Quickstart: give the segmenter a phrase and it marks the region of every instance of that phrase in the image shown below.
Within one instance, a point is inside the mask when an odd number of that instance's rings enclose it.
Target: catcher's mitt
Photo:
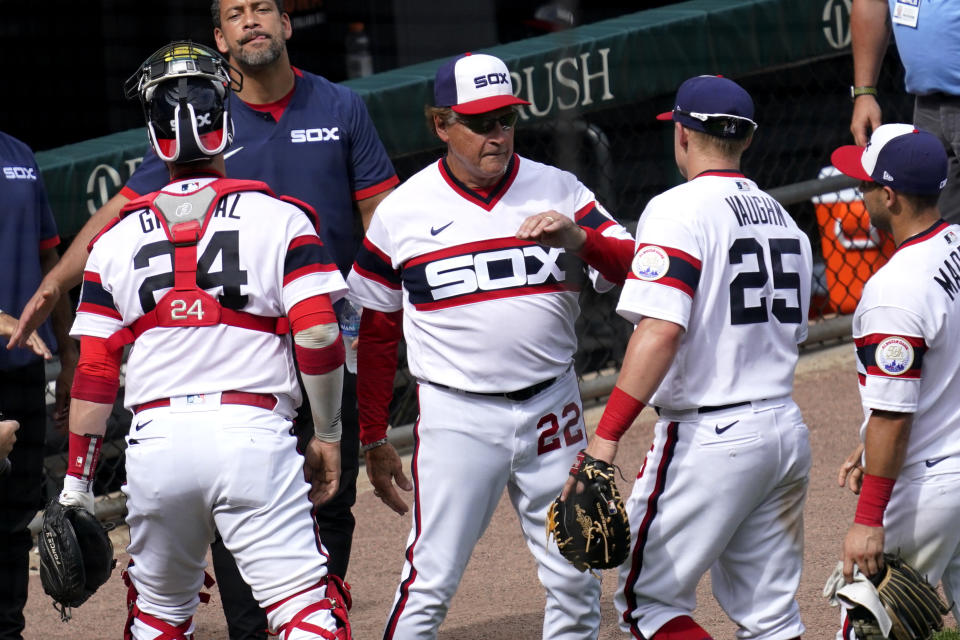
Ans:
[[[630,532],[628,517],[614,478],[615,466],[580,452],[570,472],[571,476],[585,485],[585,490],[578,494],[573,490],[563,503],[557,498],[549,507],[546,524],[548,541],[553,535],[562,555],[581,572],[589,570],[614,568],[622,564],[629,554]]]
[[[80,507],[62,505],[55,497],[46,507],[38,543],[40,565],[39,571],[44,591],[55,600],[54,606],[60,613],[63,620],[69,620],[67,608],[80,606],[106,582],[116,563],[113,554],[113,547],[106,530],[90,512]]]
[[[927,640],[943,627],[943,617],[950,610],[932,585],[902,558],[889,554],[884,554],[884,568],[869,579],[876,587],[880,600],[892,623],[889,636],[883,634],[874,615],[862,606],[856,606],[846,612],[859,640],[881,640],[889,637],[894,640]]]

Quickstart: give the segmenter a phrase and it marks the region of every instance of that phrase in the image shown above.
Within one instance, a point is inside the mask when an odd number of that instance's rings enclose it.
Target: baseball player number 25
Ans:
[[[561,448],[561,436],[557,433],[560,429],[560,422],[555,414],[549,413],[542,417],[537,424],[538,430],[548,427],[540,433],[538,440],[538,456]],[[563,440],[566,446],[571,446],[584,439],[584,432],[579,428],[580,418],[580,407],[575,403],[570,403],[563,410],[560,417],[567,421],[563,427]]]
[[[756,257],[757,270],[739,273],[730,284],[731,325],[762,323],[768,321],[768,314],[765,297],[760,297],[760,305],[747,307],[745,303],[745,289],[762,289],[766,284],[769,277],[766,266],[764,248],[756,238],[737,238],[729,249],[730,264],[742,264],[744,256],[752,254]],[[769,239],[770,256],[772,260],[773,280],[774,288],[778,290],[791,290],[796,292],[797,306],[791,306],[782,298],[774,298],[772,304],[772,313],[781,323],[798,324],[802,319],[802,313],[799,304],[801,298],[799,273],[789,272],[783,270],[783,254],[801,254],[800,241],[794,238]]]

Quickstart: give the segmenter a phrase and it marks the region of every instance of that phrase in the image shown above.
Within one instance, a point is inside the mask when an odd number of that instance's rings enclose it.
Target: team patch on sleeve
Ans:
[[[595,202],[591,202],[576,212],[574,218],[578,225],[594,229],[601,232],[616,224],[612,219],[604,215],[600,211],[597,207]]]
[[[99,273],[85,270],[78,308],[78,313],[89,313],[118,320],[122,319],[117,309],[112,295],[103,287]]]
[[[911,379],[921,379],[922,362],[927,346],[923,338],[885,334],[869,334],[863,337],[855,339],[858,359],[865,375]]]
[[[672,248],[649,244],[641,244],[637,249],[631,265],[631,272],[628,276],[628,280],[639,280],[661,284],[672,287],[681,291],[692,297],[698,285],[702,266],[701,261],[682,251]]]
[[[401,277],[399,269],[394,269],[390,258],[380,249],[370,242],[368,238],[364,238],[362,245],[357,255],[353,269],[357,274],[396,291],[401,289]]]
[[[305,235],[294,238],[289,245],[284,261],[284,275],[283,282],[284,286],[305,275],[312,273],[322,273],[336,271],[336,266],[330,258],[319,237],[310,235]]]

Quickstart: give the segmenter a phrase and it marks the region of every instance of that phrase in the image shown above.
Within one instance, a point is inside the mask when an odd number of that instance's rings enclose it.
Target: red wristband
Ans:
[[[883,515],[890,498],[896,479],[864,474],[863,476],[859,499],[854,520],[855,523],[873,527],[883,527]]]
[[[613,441],[619,441],[645,406],[645,404],[615,386],[610,396],[596,431],[596,435],[602,438]]]
[[[68,449],[69,454],[67,474],[88,482],[93,479],[99,459],[103,437],[94,435],[81,435],[69,432]]]

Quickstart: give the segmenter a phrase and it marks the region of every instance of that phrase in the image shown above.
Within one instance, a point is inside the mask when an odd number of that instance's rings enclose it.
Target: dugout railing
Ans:
[[[516,143],[519,154],[570,170],[588,185],[614,215],[632,229],[649,198],[682,181],[674,165],[671,128],[653,117],[671,108],[676,85],[696,73],[722,73],[737,80],[754,96],[760,128],[744,159],[744,172],[781,200],[811,239],[817,264],[810,334],[835,339],[850,327],[848,317],[863,282],[884,259],[884,240],[869,228],[858,201],[843,178],[820,179],[833,147],[851,142],[848,129],[851,106],[847,91],[853,71],[849,47],[849,3],[844,0],[695,0],[489,49],[507,62],[519,93],[532,102],[517,130]],[[146,149],[145,134],[137,129],[37,154],[63,236],[73,234],[96,208],[122,186]],[[423,106],[431,102],[433,73],[441,61],[433,61],[349,82],[365,99],[402,180],[441,156],[440,143],[428,135],[423,119]],[[617,291],[600,296],[584,291],[577,328],[580,344],[575,363],[586,399],[599,398],[609,392],[609,376],[618,369],[631,327],[614,313]],[[112,416],[95,489],[98,494],[114,493],[123,481],[123,439],[130,415],[118,405]],[[892,46],[883,64],[879,87],[886,121],[910,121],[912,102],[902,92],[902,68]],[[405,426],[416,417],[414,386],[404,366],[398,373],[390,423]],[[65,434],[48,428],[47,484],[50,496],[59,488],[65,466]]]

